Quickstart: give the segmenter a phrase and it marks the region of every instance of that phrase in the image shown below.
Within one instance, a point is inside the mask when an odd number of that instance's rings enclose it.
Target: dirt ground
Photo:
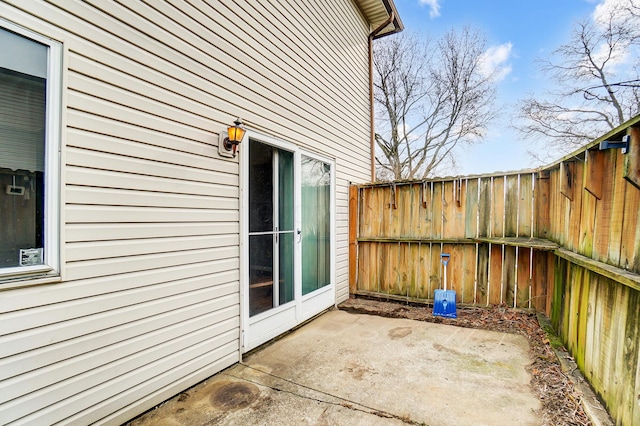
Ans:
[[[551,344],[558,344],[554,337],[546,333],[539,323],[537,315],[533,312],[511,309],[504,306],[489,308],[457,306],[457,319],[444,318],[432,315],[432,308],[424,305],[411,304],[392,301],[385,301],[362,298],[352,298],[339,305],[339,309],[352,312],[373,314],[394,318],[405,318],[464,327],[520,334],[528,338],[534,362],[528,367],[533,377],[531,384],[543,405],[540,415],[544,426],[573,425],[591,425],[589,418],[585,413],[580,402],[581,395],[572,382],[563,372]]]

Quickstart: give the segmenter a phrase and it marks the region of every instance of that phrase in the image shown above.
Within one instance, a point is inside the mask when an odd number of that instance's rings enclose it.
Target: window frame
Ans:
[[[44,233],[43,263],[39,265],[0,268],[0,284],[11,282],[51,277],[58,277],[60,273],[60,156],[61,138],[63,47],[62,43],[8,21],[0,17],[0,29],[13,32],[32,41],[45,45],[47,49],[47,56],[44,157],[44,217],[43,221]]]

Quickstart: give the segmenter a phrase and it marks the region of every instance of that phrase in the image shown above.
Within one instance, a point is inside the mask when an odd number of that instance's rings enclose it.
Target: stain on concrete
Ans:
[[[209,399],[212,406],[222,410],[230,411],[242,409],[248,407],[256,401],[260,395],[258,387],[250,383],[242,382],[236,382],[225,381],[217,383],[212,390]]]
[[[363,380],[364,376],[367,374],[377,374],[372,370],[363,364],[356,362],[350,362],[348,366],[344,370],[350,374],[352,378],[359,381]]]
[[[388,335],[391,339],[395,339],[394,340],[403,338],[407,336],[412,333],[412,331],[410,327],[397,327],[390,330],[389,329]]]
[[[437,350],[439,352],[446,352],[455,355],[463,356],[462,355],[458,350],[451,348],[445,346],[438,343],[433,343],[433,348]]]

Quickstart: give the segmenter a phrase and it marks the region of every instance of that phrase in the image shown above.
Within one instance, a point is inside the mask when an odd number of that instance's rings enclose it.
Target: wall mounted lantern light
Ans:
[[[247,130],[243,126],[242,121],[238,117],[233,125],[228,127],[227,133],[220,133],[218,147],[220,156],[232,158],[236,156],[237,147],[242,141]]]

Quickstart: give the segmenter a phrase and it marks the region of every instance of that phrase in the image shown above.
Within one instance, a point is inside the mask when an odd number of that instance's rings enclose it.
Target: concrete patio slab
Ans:
[[[527,340],[522,336],[401,319],[393,319],[333,310],[323,315],[280,340],[246,357],[243,362],[224,371],[132,422],[130,426],[163,425],[367,425],[422,424],[433,426],[457,425],[537,425],[541,423],[536,412],[541,407],[529,384],[531,377],[526,368],[531,362]]]

